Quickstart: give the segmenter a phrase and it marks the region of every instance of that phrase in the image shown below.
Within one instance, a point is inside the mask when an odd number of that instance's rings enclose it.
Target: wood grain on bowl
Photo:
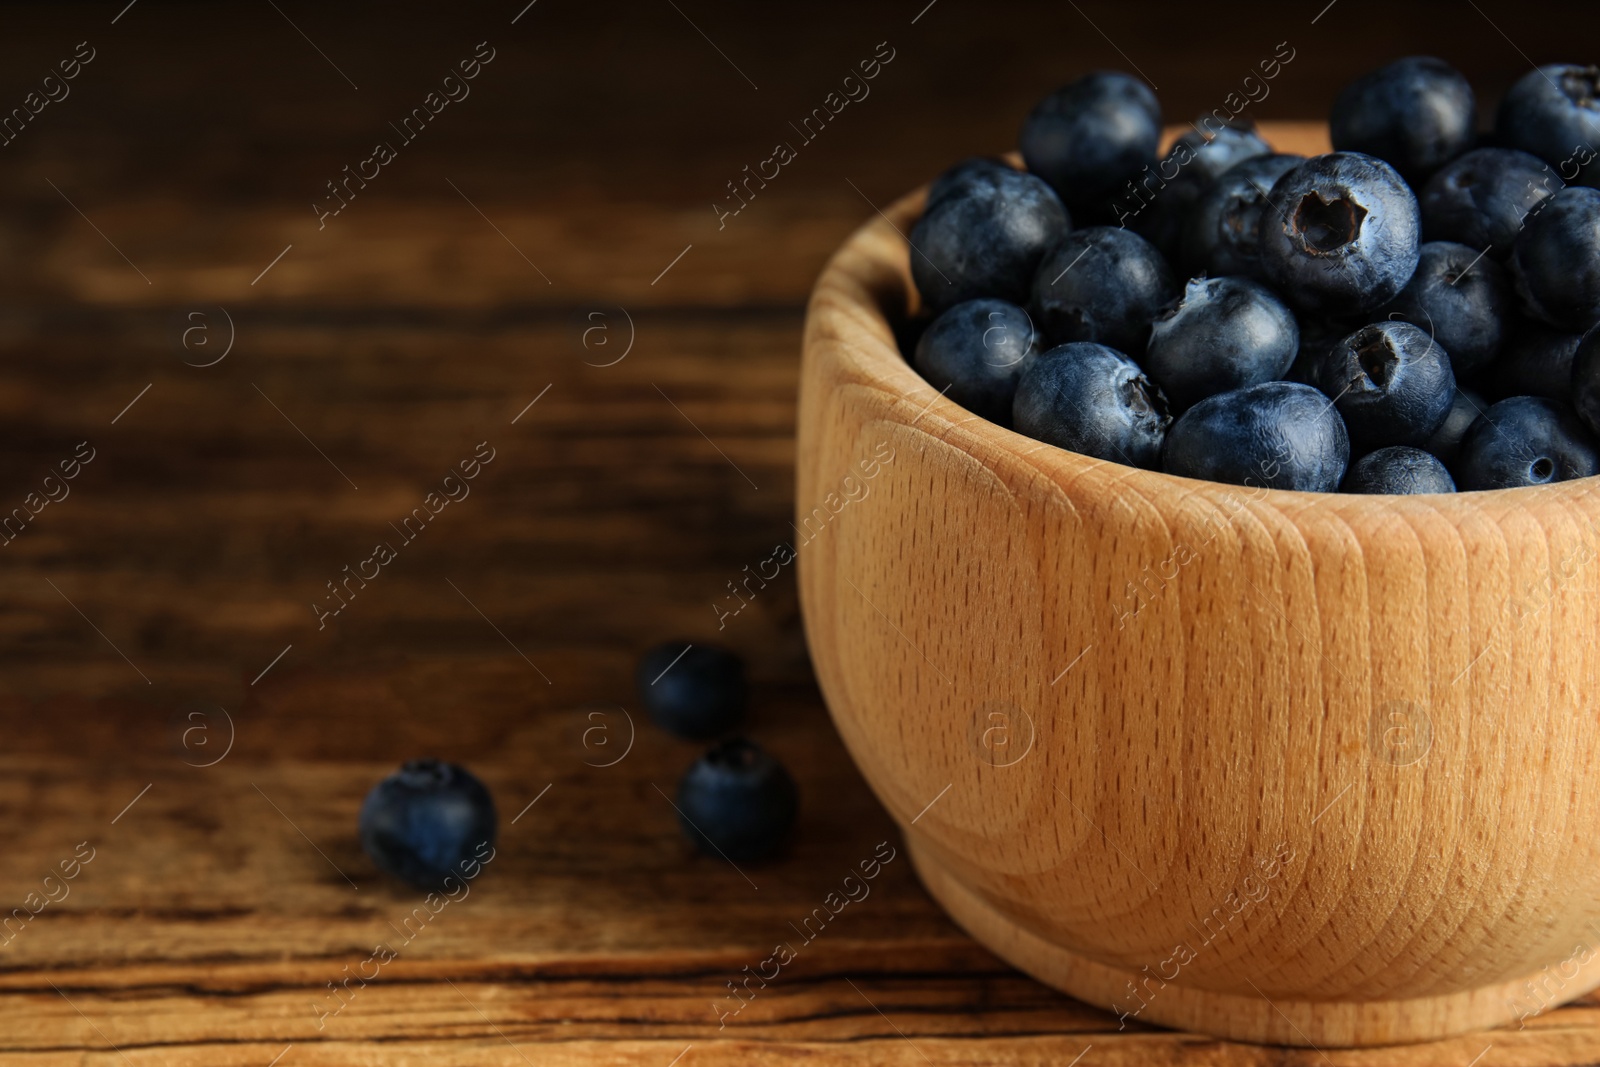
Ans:
[[[1600,793],[1589,788],[1599,762],[1600,495],[1593,480],[1522,490],[1412,498],[1290,493],[1191,481],[1068,454],[969,415],[922,380],[896,349],[895,328],[913,306],[904,238],[921,205],[913,194],[850,238],[818,282],[808,314],[800,404],[797,525],[805,537],[823,500],[855,491],[864,457],[892,455],[864,501],[803,543],[799,564],[806,631],[823,693],[851,755],[903,831],[926,887],[973,936],[1022,969],[1129,1022],[1157,1022],[1233,1038],[1300,1045],[1350,1046],[1426,1040],[1520,1020],[1600,985]],[[1283,150],[1325,150],[1324,131],[1300,125],[1264,131]]]

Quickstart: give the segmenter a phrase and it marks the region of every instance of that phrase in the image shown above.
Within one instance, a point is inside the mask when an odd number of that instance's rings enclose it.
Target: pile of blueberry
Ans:
[[[657,645],[643,655],[636,670],[640,696],[655,725],[681,738],[700,741],[724,737],[690,767],[679,782],[676,804],[683,833],[700,849],[735,862],[757,861],[774,856],[785,842],[798,813],[798,789],[785,767],[753,741],[732,734],[743,719],[748,699],[744,663],[734,652],[716,646],[677,641]],[[436,759],[413,759],[375,785],[364,800],[358,820],[362,849],[379,869],[419,888],[439,891],[475,876],[497,833],[497,813],[489,790],[464,767]]]
[[[1158,101],[1144,83],[1121,73],[1092,73],[1043,99],[1022,125],[1023,172],[997,159],[969,158],[937,177],[909,239],[912,275],[925,310],[904,342],[928,382],[973,413],[1042,441],[1097,458],[1194,478],[1279,489],[1373,493],[1433,493],[1533,485],[1600,474],[1600,82],[1600,66],[1547,65],[1522,76],[1501,101],[1492,132],[1478,132],[1474,94],[1463,76],[1440,60],[1413,56],[1368,73],[1340,92],[1329,120],[1334,153],[1309,158],[1276,153],[1252,126],[1206,116],[1158,158],[1162,124]]]

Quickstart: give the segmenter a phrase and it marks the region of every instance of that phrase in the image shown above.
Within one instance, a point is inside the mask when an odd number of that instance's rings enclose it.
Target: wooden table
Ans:
[[[796,354],[805,292],[827,254],[862,218],[957,155],[1004,149],[1030,98],[1087,65],[1121,65],[1114,39],[1156,80],[1178,115],[1205,109],[1279,39],[1299,41],[1299,56],[1264,115],[1311,114],[1349,72],[1333,20],[1371,17],[1355,0],[1314,29],[1307,13],[1252,5],[1224,35],[1205,11],[1034,10],[1039,34],[1014,33],[1015,6],[911,3],[868,13],[837,3],[756,13],[732,5],[377,7],[326,13],[297,2],[224,9],[117,3],[10,7],[0,87],[9,108],[86,41],[94,58],[3,150],[0,330],[0,509],[33,507],[0,556],[0,805],[6,829],[0,909],[19,909],[0,935],[0,1062],[23,1064],[230,1064],[821,1063],[1346,1064],[1573,1064],[1600,1061],[1595,997],[1506,1031],[1405,1050],[1280,1051],[1131,1026],[1019,976],[955,929],[917,886],[895,832],[833,734],[807,667],[791,574],[770,584],[720,630],[714,604],[790,530]],[[787,762],[804,790],[800,828],[786,858],[743,874],[687,848],[666,797],[697,750],[647,726],[630,677],[639,650],[673,635],[724,641],[748,657],[754,682],[750,732]],[[422,900],[373,871],[354,839],[357,806],[375,779],[421,753],[466,762],[495,790],[504,828],[496,857],[465,899],[405,924]],[[896,53],[877,80],[736,216],[717,220],[727,189],[882,40]],[[847,908],[734,1017],[728,991],[882,843],[897,851],[864,900]],[[410,142],[390,129],[483,40],[494,57]],[[1488,26],[1461,14],[1463,67],[1498,86],[1526,66]],[[363,165],[380,139],[398,150],[335,216],[325,183]],[[1512,27],[1521,48],[1560,52],[1562,29],[1535,9]],[[1421,48],[1431,33],[1426,11],[1383,22],[1394,51]],[[432,493],[461,492],[409,542],[395,528]],[[381,541],[395,549],[376,577],[329,594]],[[382,943],[401,946],[372,979],[332,993]],[[493,452],[470,482],[445,482],[462,461]],[[65,484],[46,474],[90,454]]]

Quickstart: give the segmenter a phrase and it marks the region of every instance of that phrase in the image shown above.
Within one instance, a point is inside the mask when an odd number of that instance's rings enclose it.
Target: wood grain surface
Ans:
[[[805,654],[792,572],[770,583],[718,631],[729,588],[792,532],[795,394],[804,299],[827,256],[866,217],[958,156],[1005,150],[1032,98],[1085,68],[1139,64],[1177,116],[1207,110],[1284,37],[1300,49],[1261,115],[1315,114],[1352,69],[1339,32],[1366,18],[1373,50],[1437,51],[1437,19],[1465,20],[1455,59],[1493,95],[1526,66],[1567,54],[1555,5],[1488,11],[1517,47],[1469,10],[1437,3],[1402,12],[1345,0],[1326,15],[1262,4],[1230,10],[998,5],[577,5],[219,5],[122,1],[8,6],[0,41],[0,99],[12,107],[87,39],[97,56],[1,153],[0,515],[23,503],[86,440],[95,456],[0,552],[0,912],[39,910],[0,935],[0,1064],[228,1065],[622,1063],[1079,1064],[1574,1064],[1600,1062],[1600,1014],[1592,997],[1509,1030],[1416,1048],[1346,1052],[1239,1045],[1117,1021],[1018,974],[960,933],[918,886],[890,819],[852,767],[822,708]],[[749,731],[790,765],[804,792],[800,831],[784,859],[743,873],[688,851],[664,796],[697,750],[651,731],[633,699],[631,666],[642,647],[672,634],[724,641],[750,660],[754,699]],[[367,865],[354,841],[355,810],[369,785],[403,759],[426,753],[466,762],[494,788],[505,829],[499,853],[466,899],[445,908],[334,1016],[331,991],[422,903]],[[310,205],[482,40],[499,50],[466,99],[454,104],[322,230]],[[898,56],[770,188],[720,230],[711,204],[882,40]],[[323,629],[312,607],[483,441],[496,458]],[[734,1018],[728,991],[885,840],[897,851],[864,900],[848,907]],[[94,857],[59,887],[81,844]]]

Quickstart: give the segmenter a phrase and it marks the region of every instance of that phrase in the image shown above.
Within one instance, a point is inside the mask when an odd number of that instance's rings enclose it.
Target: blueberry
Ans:
[[[1374,308],[1395,296],[1417,268],[1420,216],[1415,196],[1393,168],[1379,159],[1355,153],[1336,153],[1312,158],[1284,174],[1274,186],[1261,225],[1261,260],[1269,283],[1307,313],[1353,314]]]
[[[1359,494],[1399,494],[1452,493],[1456,491],[1455,484],[1443,463],[1429,452],[1405,446],[1389,446],[1367,454],[1352,464],[1341,485],[1341,492]]]
[[[926,202],[929,206],[950,194],[998,173],[1016,170],[1001,160],[990,157],[971,157],[945,170],[929,186]]]
[[[1482,385],[1497,400],[1517,396],[1540,396],[1565,402],[1572,397],[1574,359],[1582,336],[1555,331],[1536,323],[1525,322],[1514,332],[1503,353],[1485,370]]]
[[[1019,146],[1028,169],[1048,182],[1072,211],[1081,212],[1087,220],[1109,221],[1109,204],[1127,181],[1156,159],[1162,132],[1159,102],[1143,82],[1120,72],[1093,72],[1042,99],[1023,123]]]
[[[1541,397],[1515,397],[1493,404],[1474,422],[1463,438],[1456,466],[1456,482],[1462,490],[1483,490],[1542,484],[1600,474],[1600,459],[1595,440],[1577,416],[1565,404]]]
[[[1600,164],[1595,161],[1600,148],[1600,67],[1554,64],[1535,69],[1519,79],[1500,101],[1495,130],[1505,145],[1531,153],[1559,169],[1563,179],[1589,186],[1600,186]]]
[[[1164,395],[1142,372],[1138,364],[1120,352],[1100,344],[1080,342],[1049,349],[1034,361],[1018,382],[1013,411],[1013,426],[1022,434],[1081,454],[1154,470],[1159,464],[1162,438],[1171,421]]]
[[[1259,384],[1202,399],[1174,423],[1166,438],[1163,467],[1168,473],[1193,478],[1278,489],[1324,492],[1335,491],[1344,475],[1349,456],[1349,440],[1343,422],[1326,397],[1310,386],[1280,381]]]
[[[1114,227],[1091,227],[1072,232],[1042,260],[1032,283],[1032,305],[1038,327],[1053,344],[1091,340],[1135,355],[1143,351],[1152,318],[1161,307],[1176,296],[1177,286],[1167,262],[1151,244],[1132,232]]]
[[[1437,58],[1414,56],[1395,61],[1349,83],[1337,97],[1330,117],[1330,134],[1335,150],[1365,153],[1387,161],[1411,184],[1418,185],[1436,170],[1472,147],[1476,128],[1475,99],[1468,81],[1452,67]]]
[[[701,741],[736,729],[745,713],[747,692],[744,663],[735,652],[716,646],[679,640],[662,643],[648,650],[640,659],[636,672],[636,684],[642,701],[655,725],[677,736]]]
[[[487,788],[465,768],[435,759],[408,760],[398,771],[376,784],[364,799],[359,816],[359,834],[363,850],[378,868],[421,889],[446,889],[446,879],[452,876],[462,881],[472,876],[465,871],[474,861],[483,861],[486,849],[491,856],[497,827],[496,810]]]
[[[1486,401],[1476,393],[1457,384],[1450,409],[1440,426],[1422,447],[1449,467],[1453,467],[1458,455],[1461,440],[1472,423],[1488,406]]]
[[[1315,316],[1299,316],[1299,347],[1294,360],[1284,375],[1283,379],[1313,386],[1317,385],[1315,370],[1321,364],[1333,347],[1341,342],[1354,330],[1366,322]]]
[[[1211,118],[1203,131],[1199,125],[1179,137],[1157,166],[1127,183],[1126,190],[1114,207],[1118,225],[1130,226],[1175,263],[1182,257],[1184,232],[1196,204],[1220,176],[1246,160],[1271,154],[1271,146],[1248,124],[1221,125]]]
[[[1582,333],[1600,321],[1600,188],[1568,187],[1555,194],[1529,219],[1515,243],[1511,259],[1518,292],[1527,310],[1534,316],[1564,331]]]
[[[1411,323],[1428,332],[1449,354],[1455,375],[1464,377],[1490,361],[1500,349],[1515,307],[1509,277],[1500,265],[1469,246],[1448,242],[1430,242],[1420,245],[1418,269],[1400,293],[1376,314]]]
[[[1260,263],[1259,246],[1262,214],[1267,208],[1267,197],[1273,185],[1286,172],[1304,161],[1304,157],[1285,154],[1272,154],[1250,158],[1227,170],[1199,198],[1188,218],[1182,244],[1182,259],[1190,271],[1218,276],[1242,275],[1259,281],[1265,279]]]
[[[912,277],[926,304],[937,311],[979,297],[997,297],[1021,304],[1026,300],[1033,274],[1041,259],[1069,228],[1069,217],[1055,193],[1037,177],[1014,170],[993,170],[969,177],[928,206],[910,234]]]
[[[1178,412],[1206,396],[1280,378],[1292,363],[1299,344],[1297,323],[1292,313],[1265,287],[1246,278],[1226,277],[1190,280],[1183,295],[1165,307],[1155,319],[1142,364]]]
[[[1001,300],[985,299],[962,303],[942,313],[921,336],[914,353],[914,365],[928,382],[975,415],[1009,427],[1017,380],[1039,352],[1038,336],[1025,309]]]
[[[769,857],[780,848],[792,827],[798,811],[798,789],[785,768],[755,742],[738,736],[718,744],[688,768],[679,783],[676,802],[684,834],[705,852],[736,862],[755,861]]]
[[[1583,336],[1575,354],[1570,382],[1572,401],[1580,417],[1590,430],[1600,435],[1600,327]]]
[[[1510,148],[1479,148],[1465,154],[1438,171],[1422,190],[1419,200],[1425,241],[1454,241],[1489,253],[1493,259],[1507,259],[1526,216],[1563,186],[1561,179],[1537,157]]]
[[[1390,445],[1422,446],[1447,417],[1454,398],[1455,382],[1447,352],[1420,328],[1402,321],[1385,321],[1360,328],[1331,348],[1312,370],[1316,386],[1330,398],[1343,417],[1355,449],[1366,451]]]

